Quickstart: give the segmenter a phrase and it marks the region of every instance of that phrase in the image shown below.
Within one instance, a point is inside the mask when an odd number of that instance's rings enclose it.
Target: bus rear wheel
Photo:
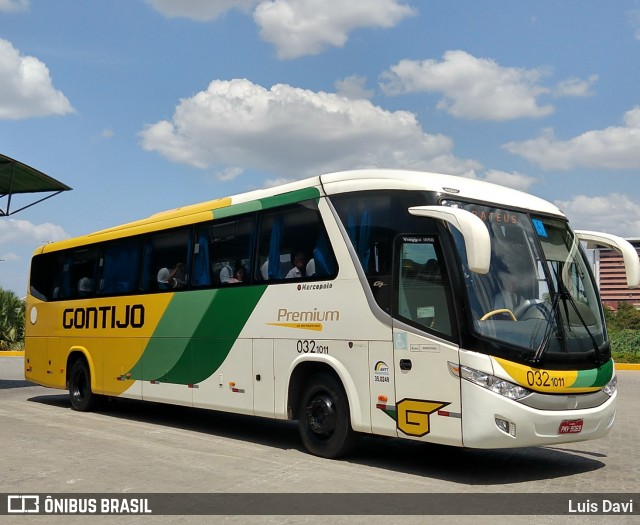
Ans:
[[[353,447],[355,443],[355,434],[351,428],[349,407],[347,398],[341,383],[332,375],[325,373],[321,373],[313,376],[304,388],[301,401],[299,416],[299,432],[303,443],[309,452],[317,456],[328,458],[336,458],[346,455]]]
[[[97,406],[98,396],[91,391],[91,377],[88,364],[84,358],[79,358],[74,361],[69,370],[69,396],[72,409],[78,411],[91,411]]]

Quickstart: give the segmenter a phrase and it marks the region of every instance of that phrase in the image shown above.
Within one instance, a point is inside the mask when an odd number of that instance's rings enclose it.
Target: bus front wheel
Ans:
[[[81,358],[74,361],[69,371],[69,396],[72,409],[78,411],[89,411],[96,407],[97,395],[92,392],[91,387],[91,377],[89,368],[85,359]]]
[[[313,375],[303,390],[300,408],[299,419],[299,432],[303,443],[309,452],[320,457],[335,458],[346,455],[353,447],[355,443],[355,435],[351,427],[348,401],[341,383],[332,375],[325,373]]]

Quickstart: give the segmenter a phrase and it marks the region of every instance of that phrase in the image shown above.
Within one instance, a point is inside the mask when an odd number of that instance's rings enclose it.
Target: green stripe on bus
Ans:
[[[610,360],[602,366],[596,369],[578,371],[578,375],[573,385],[570,386],[573,388],[598,387],[605,386],[611,379],[613,375],[613,361]]]
[[[303,189],[290,192],[261,199],[260,199],[263,209],[267,209],[311,199],[316,199],[320,197],[320,191],[315,187],[309,187]]]
[[[164,375],[174,367],[183,354],[192,335],[196,330],[218,290],[208,290],[189,293],[175,293],[167,306],[165,311],[154,331],[140,359],[130,371],[132,379],[155,380]]]
[[[213,210],[213,215],[214,219],[224,218],[243,214],[257,211],[262,208],[260,201],[251,201],[249,202],[237,204],[222,208]]]
[[[164,314],[146,348],[141,359],[130,372],[132,379],[151,380],[179,384],[195,384],[201,382],[215,372],[226,358],[233,345],[266,289],[265,285],[259,286],[242,287],[176,294]]]
[[[241,203],[213,210],[214,219],[220,219],[271,208],[311,199],[316,199],[320,197],[320,193],[318,189],[313,187],[303,189],[244,203]]]

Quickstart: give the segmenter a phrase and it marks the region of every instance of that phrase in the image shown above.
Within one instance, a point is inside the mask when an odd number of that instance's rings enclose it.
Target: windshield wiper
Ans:
[[[542,357],[548,348],[550,342],[554,321],[557,321],[557,313],[560,296],[569,295],[565,292],[559,292],[554,295],[550,310],[550,312],[542,339],[530,361],[532,363],[539,363]]]
[[[600,365],[605,362],[603,358],[602,352],[594,336],[588,327],[586,322],[580,312],[574,298],[571,294],[567,293],[566,299],[568,299],[580,322],[586,331],[588,335],[591,340],[593,348],[595,355],[595,364]],[[567,322],[570,328],[569,316],[567,311]]]
[[[561,298],[565,307],[565,314],[567,319],[568,327],[570,330],[569,316],[567,308],[567,303],[571,305],[577,316],[580,322],[586,331],[592,343],[596,358],[595,361],[597,365],[604,364],[602,352],[595,338],[579,310],[575,300],[568,291],[564,290],[555,294],[552,303],[547,325],[543,337],[534,354],[531,358],[529,362],[536,364],[540,362],[544,354],[548,349],[551,338],[552,330],[554,321],[558,322],[558,310]]]

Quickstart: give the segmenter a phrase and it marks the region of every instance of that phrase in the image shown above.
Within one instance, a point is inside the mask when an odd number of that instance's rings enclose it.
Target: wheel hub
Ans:
[[[336,416],[333,403],[331,397],[325,394],[321,394],[314,397],[307,405],[306,412],[309,428],[316,434],[326,436],[332,434],[335,429],[336,423]]]

